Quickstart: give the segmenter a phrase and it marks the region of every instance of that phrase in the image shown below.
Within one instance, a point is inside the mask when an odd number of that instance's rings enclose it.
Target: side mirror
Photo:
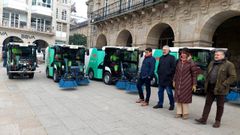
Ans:
[[[86,55],[89,56],[89,49],[86,49]]]
[[[143,57],[144,51],[140,51],[139,54],[140,52],[140,57]]]

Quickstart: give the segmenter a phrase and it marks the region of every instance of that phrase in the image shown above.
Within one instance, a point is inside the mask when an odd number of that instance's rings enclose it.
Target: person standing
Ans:
[[[196,86],[197,82],[196,77],[196,71],[197,67],[195,63],[192,61],[190,51],[188,48],[183,48],[180,53],[180,58],[177,63],[175,72],[173,80],[173,86],[175,87],[175,91],[174,95],[176,103],[176,116],[174,117],[178,118],[182,117],[184,119],[188,119],[189,115],[189,105],[192,101],[192,91],[196,91]]]
[[[154,75],[155,63],[155,59],[156,58],[152,57],[152,49],[150,48],[146,48],[145,51],[145,57],[143,61],[140,73],[140,76],[138,80],[137,85],[139,95],[139,99],[135,102],[137,103],[141,103],[142,106],[147,106],[149,103],[149,101],[151,93],[151,85],[150,83]],[[146,91],[146,98],[144,101],[144,96],[142,87],[145,83]]]
[[[153,107],[155,109],[159,108],[163,108],[164,96],[164,89],[166,89],[170,103],[169,111],[170,110],[174,110],[174,100],[172,88],[172,81],[175,70],[176,61],[174,56],[170,55],[169,53],[170,49],[169,46],[165,45],[164,47],[163,45],[163,56],[160,57],[157,73],[158,73],[159,87],[158,96],[159,100],[158,104]]]
[[[229,85],[235,81],[237,77],[235,68],[233,63],[225,59],[225,55],[223,50],[216,50],[215,52],[214,59],[215,60],[211,61],[208,67],[206,79],[205,84],[205,89],[207,94],[205,104],[202,115],[203,116],[199,119],[195,119],[198,123],[205,124],[207,123],[207,121],[211,108],[213,101],[216,99],[217,110],[215,119],[215,123],[213,125],[214,129],[220,127],[222,115],[223,115],[224,107],[224,101],[225,95],[227,95],[229,91]]]

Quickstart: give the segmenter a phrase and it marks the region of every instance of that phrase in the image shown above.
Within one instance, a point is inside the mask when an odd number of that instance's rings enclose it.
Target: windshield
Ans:
[[[81,60],[79,61],[84,62],[85,53],[85,49],[81,48],[77,49],[64,48],[63,57],[64,58],[66,58],[70,60]]]
[[[15,55],[17,55],[21,57],[22,58],[35,58],[36,56],[36,48],[34,47],[30,47],[32,46],[25,47],[13,46],[11,49],[12,53]]]
[[[191,51],[193,61],[199,66],[200,66],[201,69],[206,69],[211,59],[211,54],[209,50],[195,49],[190,49]]]
[[[130,62],[136,62],[137,64],[138,60],[138,51],[123,51],[123,61]]]
[[[125,72],[125,75],[128,76],[133,76],[129,74],[135,74],[138,70],[138,53],[137,49],[136,51],[129,51],[125,50],[124,49],[122,58],[123,64],[123,68]]]

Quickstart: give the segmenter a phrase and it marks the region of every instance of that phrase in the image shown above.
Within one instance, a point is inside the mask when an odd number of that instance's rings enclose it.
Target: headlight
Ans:
[[[62,65],[62,71],[64,69],[64,65]]]

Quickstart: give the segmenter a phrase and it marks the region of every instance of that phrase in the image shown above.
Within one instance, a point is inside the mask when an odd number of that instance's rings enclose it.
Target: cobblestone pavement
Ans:
[[[150,104],[148,107],[142,107],[134,102],[138,98],[136,94],[127,93],[121,90],[117,90],[114,86],[108,86],[99,81],[93,81],[87,86],[81,86],[73,90],[62,90],[58,88],[58,85],[51,80],[45,77],[44,66],[41,64],[37,70],[42,72],[40,73],[36,73],[34,79],[17,79],[9,80],[6,74],[6,69],[1,67],[0,70],[0,135],[80,135],[183,135],[236,135],[240,135],[240,106],[228,103],[225,106],[225,110],[223,118],[222,125],[219,129],[211,128],[214,121],[216,106],[214,103],[207,125],[199,125],[194,122],[194,119],[200,117],[204,104],[204,97],[200,96],[193,96],[193,102],[190,106],[190,119],[186,120],[178,119],[174,118],[175,111],[168,111],[168,100],[166,95],[164,107],[165,108],[156,110],[152,108],[157,102],[157,88],[152,88],[152,94]]]

